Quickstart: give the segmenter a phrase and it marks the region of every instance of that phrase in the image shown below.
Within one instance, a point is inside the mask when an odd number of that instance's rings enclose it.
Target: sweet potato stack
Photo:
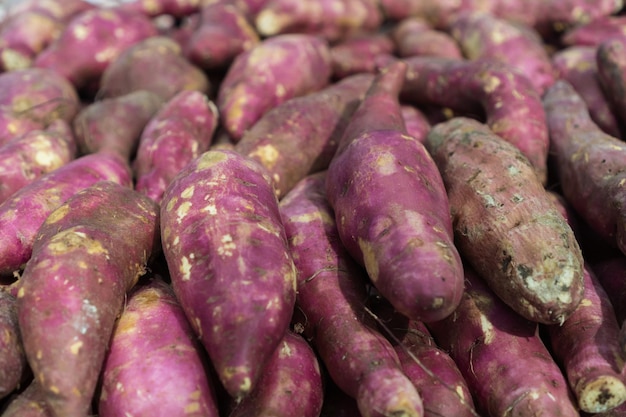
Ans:
[[[626,5],[620,0],[11,0],[0,9],[0,417],[538,417],[626,417],[626,70]]]

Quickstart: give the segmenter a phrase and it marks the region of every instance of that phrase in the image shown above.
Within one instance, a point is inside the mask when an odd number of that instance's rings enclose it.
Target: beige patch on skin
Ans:
[[[177,216],[177,219],[178,223],[182,222],[182,221],[189,212],[192,206],[192,203],[188,201],[184,201],[186,202],[181,203],[178,208],[176,212]]]
[[[221,256],[225,257],[229,257],[233,255],[233,252],[237,247],[230,234],[224,234],[220,240],[221,245],[217,249],[217,253]]]
[[[485,79],[484,80],[484,91],[488,93],[492,93],[501,85],[501,81],[497,76],[487,75]]]
[[[83,342],[82,341],[78,341],[70,345],[70,352],[74,355],[78,355],[78,354],[83,346]]]
[[[223,152],[219,151],[209,151],[204,153],[199,157],[197,165],[197,170],[204,170],[220,163],[228,159],[228,155]]]
[[[90,32],[89,28],[84,25],[75,25],[73,29],[73,33],[74,37],[78,40],[84,40],[89,36]]]
[[[385,152],[380,154],[376,160],[376,165],[380,174],[385,175],[389,175],[393,174],[397,172],[396,159],[394,155],[388,152]]]
[[[53,224],[59,221],[64,218],[68,214],[70,210],[69,206],[65,205],[63,205],[51,213],[48,217],[46,221],[46,224]]]
[[[368,274],[372,281],[377,282],[379,275],[379,267],[377,258],[372,244],[361,238],[359,238],[358,243],[360,249],[363,255],[364,264]]]
[[[108,250],[98,241],[90,238],[84,233],[69,229],[60,232],[51,238],[47,247],[54,254],[63,254],[76,249],[82,249],[86,250],[86,253],[92,255],[105,255],[108,259]]]
[[[181,280],[184,281],[189,281],[191,278],[191,272],[192,264],[187,257],[183,256],[181,259],[181,264],[179,269],[181,274],[182,274]]]
[[[254,158],[258,158],[264,166],[271,170],[273,169],[280,156],[280,152],[271,143],[266,145],[260,146],[250,153],[250,156]]]
[[[193,184],[182,191],[180,195],[181,197],[182,198],[187,199],[192,198],[195,190],[195,186]]]
[[[279,357],[282,358],[287,358],[292,356],[294,352],[293,352],[291,348],[287,342],[283,341],[279,353]]]

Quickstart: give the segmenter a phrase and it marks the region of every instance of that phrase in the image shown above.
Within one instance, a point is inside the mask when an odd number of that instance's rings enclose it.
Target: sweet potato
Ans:
[[[123,2],[117,7],[123,9],[145,14],[147,16],[152,18],[163,15],[169,15],[178,18],[183,18],[199,11],[202,6],[204,0],[134,0]]]
[[[278,345],[288,327],[295,302],[295,270],[286,238],[270,177],[261,166],[251,159],[230,150],[211,150],[204,153],[186,166],[168,186],[161,201],[161,230],[164,252],[175,293],[196,333],[203,343],[219,378],[226,391],[234,398],[242,398],[254,389],[266,363]]]
[[[265,113],[242,137],[235,145],[235,150],[255,160],[265,167],[272,177],[278,198],[282,198],[298,181],[310,173],[326,169],[336,151],[338,143],[350,117],[371,85],[374,75],[366,74],[352,75],[316,92],[287,100]]]
[[[438,29],[443,29],[447,27],[450,19],[454,18],[456,14],[466,11],[490,11],[493,6],[494,0],[465,0],[461,1],[455,0],[380,0],[380,5],[386,17],[398,21],[408,18],[416,17],[425,20],[430,25]]]
[[[98,399],[98,416],[103,417],[141,415],[154,404],[158,404],[158,408],[149,412],[154,416],[176,416],[217,417],[218,413],[215,392],[203,350],[170,286],[160,276],[151,276],[147,282],[138,284],[129,294],[123,310],[116,324],[102,370],[102,387]]]
[[[257,30],[261,35],[266,37],[289,33],[305,33],[322,37],[330,42],[338,41],[358,32],[367,31],[372,32],[377,30],[382,25],[383,17],[375,0],[325,0],[311,1],[289,0],[269,0],[255,17],[255,25]]]
[[[30,258],[38,230],[52,211],[77,192],[94,184],[99,181],[110,180],[131,187],[131,174],[128,165],[117,157],[109,154],[91,154],[74,160],[63,166],[39,178],[18,191],[0,205],[0,271],[0,275],[9,276],[21,269]]]
[[[458,59],[463,57],[460,47],[456,40],[447,32],[433,28],[425,19],[415,17],[404,19],[396,24],[391,31],[391,36],[394,42],[399,57],[422,56],[437,56]]]
[[[401,108],[402,115],[406,129],[408,134],[424,144],[424,142],[431,127],[431,124],[424,113],[415,106],[407,105],[402,105]]]
[[[548,416],[579,416],[564,376],[539,336],[537,323],[524,319],[503,303],[468,265],[465,270],[466,287],[462,302],[452,315],[441,321],[426,324],[438,345],[451,355],[464,377],[473,396],[479,413],[486,416],[508,416],[531,417],[544,415]]]
[[[29,369],[22,343],[18,322],[16,298],[8,292],[4,291],[0,291],[0,336],[0,351],[3,355],[0,355],[0,399],[6,398],[10,394],[20,387],[20,384],[26,382],[29,375]]]
[[[44,392],[39,384],[36,380],[32,380],[25,390],[21,392],[14,398],[10,401],[6,409],[1,413],[2,417],[55,417],[52,413],[45,400]]]
[[[59,36],[65,26],[61,21],[42,13],[34,11],[28,11],[26,12],[17,14],[7,19],[0,28],[0,71],[13,71],[30,67],[35,56],[43,50]]]
[[[578,25],[568,29],[560,38],[560,42],[564,45],[569,46],[582,46],[597,47],[603,42],[611,38],[622,38],[626,37],[626,16],[620,15],[610,15],[606,16],[602,16],[592,20],[585,24]]]
[[[551,140],[550,147],[555,169],[564,197],[585,222],[608,243],[619,248],[622,252],[626,253],[626,174],[626,143],[605,133],[591,120],[586,104],[570,84],[560,79],[547,92],[543,100],[546,111]]]
[[[17,137],[0,146],[0,204],[20,189],[42,176],[68,163],[76,157],[76,142],[70,126],[64,121],[60,119],[51,123],[46,130],[36,130]]]
[[[613,112],[612,107],[598,79],[598,70],[596,62],[596,47],[588,46],[570,46],[556,52],[552,57],[552,62],[558,78],[565,80],[571,84],[585,102],[589,111],[591,119],[605,132],[611,136],[620,137],[620,124]]]
[[[527,77],[512,69],[509,65],[490,61],[468,61],[431,57],[411,57],[404,60],[408,65],[407,74],[400,97],[407,102],[419,105],[436,105],[446,107],[456,111],[480,114],[482,110],[492,131],[518,148],[533,164],[537,176],[544,185],[547,181],[547,159],[549,143],[545,112],[539,94]]]
[[[341,239],[348,251],[367,271],[376,288],[396,309],[410,318],[428,321],[441,319],[452,312],[460,300],[463,283],[461,262],[454,243],[447,195],[437,167],[423,145],[418,140],[407,135],[402,117],[398,96],[405,79],[406,65],[399,60],[382,70],[350,120],[328,169],[327,182],[327,196],[334,211]]]
[[[135,155],[143,129],[151,118],[161,107],[163,101],[157,94],[143,90],[138,90],[122,96],[92,102],[81,110],[72,122],[79,150],[82,155],[98,152],[111,152],[130,162],[131,158]]]
[[[260,42],[260,38],[252,24],[247,20],[245,14],[235,6],[223,3],[205,5],[201,10],[198,24],[189,37],[183,44],[183,54],[191,62],[201,68],[208,70],[225,68],[232,63],[233,59],[239,54],[251,48]]]
[[[422,400],[412,384],[403,373],[392,346],[376,329],[369,316],[363,316],[363,303],[366,298],[365,273],[355,263],[341,243],[334,218],[334,214],[325,196],[326,171],[303,178],[280,202],[281,214],[298,274],[298,284],[297,307],[307,319],[303,330],[305,335],[310,335],[312,343],[326,367],[332,380],[345,392],[356,399],[361,414],[365,417],[397,415],[408,416],[423,416]]]
[[[292,331],[287,331],[274,353],[269,359],[260,377],[256,388],[249,395],[242,399],[228,415],[230,417],[261,417],[270,415],[274,417],[319,417],[323,401],[323,384],[321,371],[316,354],[306,340]]]
[[[83,12],[90,10],[95,9],[96,5],[88,1],[82,0],[21,0],[12,2],[8,12],[8,17],[11,18],[19,14],[34,12],[43,14],[49,16],[66,24],[75,16]]]
[[[18,136],[24,135],[33,130],[41,130],[45,129],[45,124],[39,121],[28,119],[15,114],[9,111],[0,111],[0,145],[5,143]]]
[[[563,323],[580,303],[583,293],[583,265],[582,254],[573,232],[536,176],[530,163],[519,150],[491,131],[486,125],[469,118],[458,117],[432,127],[426,141],[426,146],[441,172],[448,194],[457,247],[498,296],[515,311],[526,319],[548,324]]]
[[[621,254],[608,258],[592,264],[591,269],[604,289],[611,301],[618,323],[622,324],[626,319],[626,257]]]
[[[232,138],[236,141],[267,111],[288,99],[318,90],[326,86],[330,79],[332,69],[328,43],[314,36],[299,34],[275,36],[264,40],[252,48],[238,55],[228,70],[219,88],[216,101],[223,125]]]
[[[17,298],[17,306],[19,325],[27,358],[34,375],[44,392],[45,399],[55,416],[78,417],[88,415],[116,317],[122,310],[126,294],[144,273],[149,258],[159,249],[158,206],[151,200],[130,188],[111,181],[102,181],[75,194],[51,213],[38,231],[33,248],[33,253],[24,270]]]
[[[196,90],[207,94],[210,89],[210,82],[206,74],[200,69],[192,64],[183,56],[181,47],[173,40],[164,36],[154,36],[139,42],[123,51],[103,72],[98,93],[99,98],[119,97],[134,91],[143,90],[150,91],[158,95],[162,100],[167,101],[180,92],[186,90]],[[150,68],[150,72],[146,73],[146,68]]]
[[[83,12],[72,18],[58,38],[38,55],[33,62],[33,67],[46,68],[52,70],[69,80],[79,91],[91,83],[97,83],[104,71],[120,54],[123,50],[144,39],[156,35],[156,28],[152,23],[149,18],[141,14],[113,8],[96,8]]]
[[[509,21],[503,18],[499,18],[489,13],[479,12],[462,13],[452,20],[448,29],[453,37],[457,41],[464,56],[471,60],[490,60],[502,62],[518,70],[527,77],[540,95],[554,82],[555,76],[551,61],[545,48],[541,37],[533,28]]]
[[[383,54],[393,54],[395,47],[394,43],[387,33],[376,32],[352,36],[340,42],[333,45],[330,50],[332,65],[332,74],[334,79],[341,79],[347,76],[360,73],[375,73],[377,69],[376,56]]]
[[[218,121],[218,112],[216,107],[210,99],[203,93],[193,90],[184,90],[177,94],[162,107],[150,120],[141,135],[136,157],[133,162],[133,169],[137,180],[135,188],[155,201],[160,202],[165,189],[178,173],[190,162],[201,154],[209,149]]]
[[[608,100],[611,104],[616,118],[622,122],[623,129],[626,117],[626,36],[622,39],[615,38],[608,39],[600,44],[597,48],[596,53],[597,77],[602,88]]]

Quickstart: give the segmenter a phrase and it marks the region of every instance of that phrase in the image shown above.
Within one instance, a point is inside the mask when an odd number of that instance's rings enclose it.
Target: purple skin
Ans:
[[[330,50],[333,70],[333,79],[341,79],[351,75],[363,73],[376,73],[377,69],[376,60],[377,56],[383,54],[393,54],[395,47],[393,40],[386,33],[369,34],[355,35],[332,46]]]
[[[427,118],[419,109],[414,106],[408,105],[402,105],[401,108],[402,115],[407,132],[411,136],[423,144],[426,139],[427,135],[431,128],[431,124]]]
[[[327,193],[329,201],[334,210],[341,238],[349,253],[366,269],[376,288],[399,311],[412,319],[428,321],[439,320],[451,313],[461,299],[463,285],[462,265],[454,244],[448,200],[442,180],[436,165],[422,144],[417,139],[407,136],[397,96],[404,82],[406,66],[398,61],[382,71],[351,119],[328,170]]]
[[[166,188],[180,171],[190,162],[201,154],[209,149],[215,130],[218,124],[218,112],[215,106],[204,93],[193,90],[187,90],[179,93],[164,105],[152,118],[145,127],[139,141],[139,145],[133,165],[136,181],[136,190],[146,195],[159,204]]]
[[[161,203],[161,231],[164,251],[175,292],[188,318],[206,349],[222,384],[233,399],[242,398],[254,389],[266,362],[272,355],[288,327],[295,303],[295,271],[270,178],[263,168],[254,161],[236,152],[227,150],[212,150],[206,152],[187,165],[167,188]]]
[[[117,182],[130,188],[132,185],[130,169],[126,163],[117,157],[109,154],[93,154],[76,159],[61,167],[41,177],[18,191],[0,205],[0,267],[0,275],[10,276],[21,269],[31,256],[32,248],[38,230],[50,213],[77,192],[94,184],[99,181],[108,180]]]
[[[626,117],[626,36],[622,38],[608,39],[600,44],[597,48],[596,53],[597,76],[602,89],[611,105],[616,118],[622,122],[622,128],[624,128]]]
[[[68,163],[76,157],[76,143],[70,126],[64,121],[60,119],[55,121],[45,130],[35,130],[13,139],[0,147],[0,204],[20,189],[34,181],[38,178],[55,170]]]
[[[141,41],[125,50],[103,72],[98,93],[101,98],[122,96],[135,91],[144,90],[155,93],[164,101],[168,101],[181,91],[192,90],[208,93],[210,86],[210,82],[206,74],[199,68],[190,63],[182,54],[182,49],[178,43],[172,39],[165,36],[154,36]],[[145,70],[149,68],[149,73]]]
[[[81,0],[20,0],[22,1],[12,3],[13,5],[8,12],[9,17],[15,16],[22,13],[33,12],[44,14],[61,22],[66,24],[74,17],[79,14],[88,10],[95,9],[97,6],[87,1]]]
[[[39,68],[29,68],[21,70],[5,72],[0,74],[0,107],[2,113],[9,112],[9,116],[16,116],[46,126],[56,119],[62,119],[69,123],[77,113],[80,105],[78,95],[73,85],[52,70]],[[13,133],[11,127],[5,126],[6,131]]]
[[[10,109],[0,107],[0,146],[11,140],[17,136],[22,136],[33,130],[41,130],[45,129],[45,124],[42,122],[29,119],[13,113]]]
[[[591,119],[585,102],[568,82],[560,80],[548,90],[543,99],[550,133],[550,149],[563,194],[567,201],[587,224],[607,242],[626,253],[626,173],[624,166],[626,155],[626,143],[603,132]]]
[[[225,68],[232,63],[233,59],[239,54],[251,48],[260,42],[259,36],[242,11],[234,6],[223,2],[208,5],[202,8],[200,22],[187,41],[183,43],[183,54],[193,63],[201,68],[208,70]]]
[[[0,333],[3,337],[0,337],[0,366],[0,399],[5,398],[19,387],[21,383],[26,381],[26,377],[29,376],[28,366],[25,353],[23,347],[18,324],[17,307],[17,302],[15,297],[8,292],[0,290]]]
[[[235,145],[235,150],[255,160],[265,167],[272,177],[278,198],[282,198],[300,180],[310,173],[325,170],[329,164],[336,151],[338,143],[349,120],[370,86],[374,76],[370,74],[361,74],[348,77],[316,92],[290,99],[265,113],[243,136]]]
[[[424,56],[436,56],[462,60],[463,56],[459,46],[455,39],[448,33],[441,30],[437,30],[433,28],[422,18],[415,17],[404,19],[398,23],[392,31],[391,35],[393,40],[399,57]]]
[[[241,400],[229,414],[229,417],[261,417],[265,416],[280,417],[319,417],[324,397],[322,375],[316,354],[306,340],[296,333],[287,331],[277,348],[266,364],[256,388],[247,396]]]
[[[448,30],[459,45],[465,57],[471,60],[489,60],[501,62],[518,70],[527,77],[540,95],[555,81],[555,75],[549,55],[544,47],[542,38],[533,28],[501,18],[495,16],[489,13],[476,12],[463,14],[453,19]]]
[[[118,97],[96,101],[89,104],[80,111],[72,122],[79,150],[82,155],[98,152],[111,152],[130,162],[137,149],[143,129],[156,112],[160,109],[163,102],[159,96],[149,91],[140,90]]]
[[[216,101],[224,127],[235,141],[240,140],[245,131],[252,127],[264,113],[291,98],[304,95],[319,90],[328,85],[332,71],[329,45],[321,39],[310,35],[293,34],[275,36],[264,40],[252,48],[238,55],[229,68],[224,79],[220,85]]]
[[[611,301],[618,323],[623,323],[626,319],[626,256],[620,255],[599,261],[599,262],[592,264],[591,269],[604,289]]]
[[[347,38],[356,33],[363,32],[375,32],[382,25],[383,17],[376,1],[370,0],[327,0],[309,1],[287,0],[271,0],[260,10],[255,19],[255,25],[258,32],[265,37],[269,37],[289,33],[305,33],[323,38],[330,42],[335,42]]]
[[[154,202],[130,188],[111,181],[102,181],[77,193],[51,213],[39,230],[33,246],[33,253],[23,272],[17,298],[18,319],[27,358],[36,379],[44,391],[45,399],[56,417],[78,417],[88,415],[116,318],[122,312],[126,293],[145,272],[148,261],[159,248],[158,207]]]
[[[182,18],[190,15],[199,12],[202,6],[202,1],[196,0],[134,0],[134,1],[123,3],[117,6],[119,8],[137,13],[141,13],[151,18],[163,15],[169,15],[178,18]]]
[[[592,20],[587,23],[573,27],[568,30],[561,36],[560,41],[564,46],[583,46],[596,47],[608,39],[613,38],[624,38],[626,35],[626,16],[621,15],[617,16],[603,16]]]
[[[485,284],[473,270],[465,268],[466,288],[461,304],[452,315],[441,321],[427,324],[428,328],[439,346],[451,355],[465,379],[475,401],[478,413],[487,416],[502,416],[506,415],[524,417],[547,415],[551,416],[574,417],[579,416],[570,394],[565,378],[538,335],[536,323],[522,318],[504,304]]]
[[[402,337],[399,344],[394,347],[399,358],[403,371],[416,387],[424,402],[424,417],[477,417],[472,397],[466,382],[453,359],[444,351],[436,345],[424,323],[410,320],[407,331]]]
[[[9,402],[7,407],[3,410],[2,417],[55,417],[46,402],[44,393],[40,386],[36,380],[32,380],[28,386],[14,398]]]
[[[408,103],[424,105],[436,105],[467,113],[480,113],[481,108],[486,116],[486,122],[494,132],[518,148],[531,161],[541,182],[545,184],[547,180],[547,161],[549,142],[545,111],[542,106],[541,98],[529,79],[505,64],[485,61],[465,61],[447,58],[425,57],[411,57],[404,60],[408,65],[407,75],[400,97]]]
[[[46,68],[54,71],[68,80],[79,90],[98,80],[102,75],[104,71],[120,54],[123,50],[140,41],[157,34],[156,28],[148,17],[138,13],[130,12],[115,8],[95,8],[83,12],[72,18],[58,38],[39,54],[35,59],[33,65],[39,68]]]
[[[215,394],[203,350],[170,286],[159,277],[154,277],[145,284],[138,284],[128,296],[124,309],[116,324],[102,371],[102,390],[99,396],[98,413],[99,417],[109,417],[129,415],[141,415],[151,408],[150,415],[157,416],[218,417]]]
[[[557,74],[557,78],[566,80],[572,85],[585,102],[589,111],[591,119],[605,132],[610,135],[618,138],[621,136],[620,132],[619,123],[615,115],[598,79],[598,70],[596,62],[596,54],[597,48],[592,46],[571,46],[556,52],[552,57],[553,66]]]
[[[28,11],[13,16],[5,21],[0,28],[0,71],[12,71],[30,67],[35,56],[39,53],[59,36],[65,25],[58,20],[40,12]]]
[[[331,378],[343,391],[355,398],[361,413],[364,417],[397,415],[408,416],[421,416],[423,410],[421,398],[412,383],[404,375],[392,346],[386,338],[377,331],[369,316],[364,317],[363,304],[367,297],[365,284],[366,277],[362,269],[356,265],[341,243],[331,208],[325,196],[326,172],[320,172],[304,178],[287,194],[280,204],[281,214],[298,274],[297,310],[301,311],[306,320],[302,327],[304,334],[312,343],[326,367]],[[391,382],[387,384],[380,384],[386,379]]]

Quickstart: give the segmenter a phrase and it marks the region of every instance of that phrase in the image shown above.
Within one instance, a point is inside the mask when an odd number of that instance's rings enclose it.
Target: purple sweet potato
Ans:
[[[424,144],[424,142],[431,127],[431,124],[424,113],[414,106],[406,104],[401,106],[402,117],[408,134]]]
[[[154,36],[139,42],[123,51],[103,72],[98,93],[101,98],[122,96],[138,90],[150,91],[158,95],[162,100],[167,101],[180,92],[186,90],[196,90],[201,92],[208,93],[210,86],[210,82],[206,74],[199,68],[189,62],[182,54],[182,48],[173,40],[164,36]]]
[[[618,323],[622,324],[626,319],[626,257],[620,253],[619,255],[607,258],[592,264],[593,273],[601,284],[611,301]]]
[[[299,97],[295,97],[278,105],[263,115],[242,137],[235,145],[235,150],[255,160],[265,167],[272,177],[278,198],[282,198],[298,181],[310,173],[326,169],[335,153],[342,134],[352,114],[371,85],[374,75],[366,74],[352,75],[316,92]]]
[[[140,138],[136,157],[133,162],[133,168],[136,179],[136,189],[159,203],[165,190],[177,174],[190,162],[204,152],[208,150],[218,123],[218,110],[211,100],[203,93],[193,90],[184,90],[177,94],[162,107],[146,125]]]
[[[11,17],[24,13],[34,12],[44,14],[62,22],[66,25],[72,18],[81,13],[90,10],[95,9],[97,6],[88,1],[82,0],[21,0],[14,1],[8,11],[8,16]]]
[[[225,68],[230,65],[237,55],[251,48],[260,42],[260,38],[255,29],[242,11],[233,5],[222,3],[214,3],[202,8],[197,26],[183,44],[183,54],[191,62],[199,67],[207,70]]]
[[[616,118],[624,124],[626,119],[626,36],[621,39],[614,38],[605,40],[597,47],[596,54],[597,75],[600,85],[613,109]]]
[[[560,42],[564,45],[569,46],[584,46],[597,47],[603,42],[611,38],[626,38],[626,16],[620,15],[617,16],[611,15],[599,17],[588,22],[588,23],[575,26],[566,31],[560,38]]]
[[[585,102],[589,111],[591,119],[605,132],[611,136],[620,137],[620,126],[609,101],[603,90],[598,78],[598,70],[596,62],[596,54],[597,48],[592,46],[570,46],[556,52],[551,58],[558,78],[568,81],[574,88]]]
[[[54,210],[75,193],[94,184],[99,181],[110,180],[131,187],[131,176],[130,169],[126,163],[114,155],[98,153],[78,158],[59,168],[39,178],[18,191],[0,205],[0,271],[0,275],[9,276],[20,269],[30,258],[38,229],[50,214]]]
[[[146,90],[138,90],[122,96],[105,99],[93,102],[84,107],[77,115],[73,121],[73,126],[79,150],[82,155],[98,152],[111,152],[130,162],[131,158],[135,155],[143,129],[153,116],[160,108],[163,103],[162,99],[156,94]]]
[[[0,336],[0,354],[0,399],[6,398],[10,394],[20,387],[20,384],[26,381],[26,376],[29,375],[27,359],[24,351],[18,323],[17,306],[16,298],[8,292],[4,291],[0,291]]]
[[[44,392],[39,384],[36,380],[32,380],[27,387],[8,403],[8,406],[2,412],[2,417],[55,417],[52,413],[52,411],[46,402]]]
[[[539,34],[532,28],[497,17],[489,13],[479,12],[463,13],[452,20],[448,29],[459,45],[465,57],[471,60],[490,60],[502,62],[519,71],[527,77],[540,95],[554,82],[555,76],[551,61]]]
[[[474,271],[467,267],[465,271],[466,286],[464,296],[457,310],[444,320],[427,325],[437,344],[451,355],[463,375],[474,398],[478,412],[482,415],[491,417],[502,416],[532,417],[537,416],[548,416],[575,417],[579,416],[564,376],[539,336],[537,323],[524,319],[508,307],[494,294]]]
[[[113,8],[96,8],[81,13],[74,17],[67,25],[59,37],[36,57],[33,66],[40,68],[46,68],[54,71],[67,79],[79,90],[91,83],[96,83],[110,63],[118,57],[123,50],[144,39],[156,35],[156,28],[148,17],[141,14]]]
[[[68,163],[76,157],[76,142],[70,126],[64,121],[60,119],[51,123],[46,130],[36,130],[17,137],[0,146],[0,204],[6,200],[17,191],[38,178]]]
[[[79,99],[75,88],[66,80],[51,70],[39,68],[28,68],[21,70],[11,71],[0,74],[0,114],[7,114],[5,123],[0,128],[0,134],[2,138],[7,138],[21,130],[21,133],[26,133],[18,127],[23,124],[22,120],[28,120],[29,124],[45,127],[57,118],[70,122],[79,110]],[[16,127],[13,123],[18,122]]]
[[[117,7],[125,10],[129,10],[134,12],[138,12],[150,17],[155,17],[163,15],[169,15],[178,18],[183,18],[199,11],[202,5],[204,0],[133,0],[131,1],[121,2],[121,4]]]
[[[328,168],[327,191],[329,201],[334,210],[340,236],[349,253],[366,269],[375,287],[398,311],[413,319],[428,321],[439,320],[452,312],[460,300],[463,284],[462,265],[454,243],[447,195],[438,169],[422,143],[407,135],[397,97],[405,79],[406,65],[399,60],[382,70],[351,119],[339,144],[337,152]]]
[[[368,33],[352,36],[333,45],[330,50],[332,65],[332,74],[335,79],[341,79],[353,74],[364,73],[375,73],[378,68],[376,61],[377,56],[383,54],[393,54],[395,47],[394,42],[387,33],[376,32],[374,33]]]
[[[123,310],[116,324],[102,370],[102,386],[98,401],[98,413],[99,417],[140,416],[156,403],[158,408],[150,410],[151,416],[162,416],[217,417],[218,413],[215,392],[203,350],[170,286],[161,277],[153,276],[148,282],[137,284],[129,294]]]
[[[536,11],[536,21],[535,26],[542,27],[551,26],[561,30],[582,25],[587,24],[597,19],[615,14],[623,8],[624,4],[623,0],[546,0],[548,1],[538,0],[539,7]]]
[[[364,301],[367,297],[364,271],[355,263],[341,243],[334,219],[334,214],[325,194],[326,172],[320,172],[303,178],[280,202],[281,214],[298,274],[297,309],[302,312],[306,319],[303,330],[305,335],[311,335],[311,342],[325,365],[332,380],[345,392],[356,399],[361,414],[365,417],[378,417],[394,415],[411,416],[423,416],[422,400],[415,388],[403,373],[391,344],[380,334],[369,316],[364,316]]]
[[[102,181],[78,192],[53,211],[39,229],[33,245],[33,252],[23,272],[17,298],[18,319],[26,356],[36,379],[44,391],[46,401],[55,416],[82,417],[89,413],[98,380],[116,318],[122,312],[126,294],[145,272],[148,261],[159,248],[158,204],[130,188],[112,181]]]
[[[573,232],[536,176],[532,166],[519,150],[494,133],[484,124],[469,118],[457,117],[431,128],[425,145],[439,167],[448,195],[458,250],[487,282],[492,290],[508,305],[526,319],[548,324],[561,323],[576,309],[583,296],[583,265],[582,254]]]
[[[265,364],[272,355],[288,327],[295,303],[295,271],[270,177],[260,165],[245,156],[229,150],[210,150],[189,163],[167,187],[161,203],[161,231],[164,253],[176,295],[195,331],[202,341],[224,388],[234,398],[241,398],[250,393],[256,386]]]
[[[550,146],[555,172],[558,177],[562,192],[567,201],[585,222],[608,243],[617,247],[626,254],[626,143],[605,133],[591,120],[586,104],[572,86],[564,80],[559,80],[546,93],[544,100],[550,134]]]
[[[269,359],[259,379],[257,386],[249,395],[242,399],[228,415],[232,417],[262,417],[266,416],[279,417],[319,417],[323,401],[323,384],[320,366],[316,354],[306,340],[292,331],[287,331],[273,354]]]
[[[8,18],[0,28],[0,71],[13,71],[30,67],[35,56],[43,50],[59,36],[65,26],[61,21],[42,13],[34,11],[27,11]]]
[[[403,371],[416,387],[424,402],[424,417],[477,417],[470,391],[464,378],[453,359],[435,343],[426,326],[418,321],[409,321],[407,330],[394,347],[399,358]]]
[[[304,95],[325,87],[329,82],[332,71],[329,46],[326,42],[315,36],[298,34],[271,36],[250,49],[238,55],[233,62],[219,88],[216,100],[223,126],[236,142],[265,112],[291,98]]]
[[[459,13],[467,11],[490,11],[493,6],[494,0],[464,0],[460,1],[456,0],[380,0],[380,5],[385,15],[389,18],[397,21],[415,17],[425,20],[430,25],[438,29],[443,29],[447,27],[450,20]]]
[[[46,128],[44,122],[28,119],[9,111],[0,111],[0,145],[5,143],[17,136],[24,135],[33,130],[42,130]]]
[[[399,57],[422,56],[437,56],[458,59],[463,57],[460,47],[456,40],[447,32],[433,28],[426,20],[416,17],[404,19],[397,23],[391,31],[391,36],[394,42]]]
[[[331,42],[338,41],[358,32],[374,32],[382,25],[383,17],[376,0],[324,0],[312,1],[290,0],[269,0],[256,16],[255,21],[256,29],[261,35],[266,37],[289,33],[304,33],[319,36]]]
[[[514,145],[528,158],[535,168],[537,176],[544,185],[547,181],[547,161],[549,142],[545,112],[542,106],[541,97],[528,78],[505,64],[491,61],[465,61],[452,59],[431,57],[411,57],[404,60],[408,65],[407,74],[400,97],[410,103],[443,106],[456,111],[479,113],[483,110],[487,123],[492,131]]]

